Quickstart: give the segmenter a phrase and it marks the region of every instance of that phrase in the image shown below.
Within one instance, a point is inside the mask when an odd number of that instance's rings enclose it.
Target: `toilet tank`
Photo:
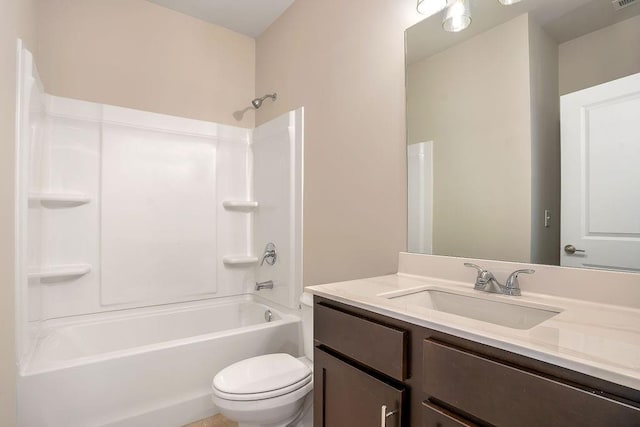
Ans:
[[[304,355],[310,360],[313,360],[313,296],[309,293],[303,292],[300,299],[300,305],[302,324],[302,335]]]

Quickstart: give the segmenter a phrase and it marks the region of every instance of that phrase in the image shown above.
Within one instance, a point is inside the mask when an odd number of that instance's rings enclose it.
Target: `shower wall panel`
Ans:
[[[212,293],[216,293],[216,141],[213,135],[208,137],[121,125],[105,124],[102,129],[101,246],[101,302],[106,305],[139,301],[152,301]]]
[[[45,136],[40,143],[40,149],[43,153],[41,167],[44,172],[43,179],[38,185],[32,183],[30,192],[46,196],[53,195],[62,198],[77,196],[86,197],[89,203],[70,204],[31,200],[31,212],[37,212],[40,217],[40,239],[36,247],[41,253],[40,263],[32,263],[29,267],[31,271],[42,271],[44,275],[31,275],[29,282],[30,288],[40,288],[42,293],[42,315],[44,319],[91,311],[97,300],[97,281],[100,271],[99,236],[99,213],[100,123],[80,115],[66,114],[72,112],[58,109],[52,99],[47,98],[47,124]],[[72,268],[79,265],[91,266],[92,271],[85,275],[53,276],[46,275],[47,270],[58,268]],[[96,108],[86,104],[86,113],[96,113]]]
[[[29,197],[29,190],[31,183],[40,183],[43,178],[41,145],[44,137],[45,121],[45,94],[31,53],[23,48],[22,41],[18,39],[17,78],[17,99],[16,154],[16,177],[15,224],[16,228],[15,277],[15,314],[16,360],[22,361],[34,345],[36,333],[42,318],[42,293],[39,287],[30,286],[27,272],[27,266],[41,263],[41,252],[40,243],[41,233],[40,226],[42,217],[39,211],[30,208]]]
[[[303,108],[285,114],[256,128],[253,135],[254,177],[255,198],[261,203],[255,220],[255,250],[258,255],[262,254],[267,243],[271,242],[276,245],[278,257],[274,265],[264,263],[257,267],[257,280],[262,281],[272,280],[274,284],[273,290],[260,291],[260,295],[274,302],[293,308],[298,307],[298,300],[302,291],[302,200],[303,178]]]

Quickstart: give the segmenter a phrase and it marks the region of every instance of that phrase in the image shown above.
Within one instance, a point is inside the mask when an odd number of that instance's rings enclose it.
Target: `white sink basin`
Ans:
[[[514,301],[513,303],[478,297],[437,289],[427,289],[404,295],[387,297],[390,301],[409,306],[418,306],[486,322],[517,329],[529,329],[551,318],[562,311],[552,307],[538,307],[520,304]]]

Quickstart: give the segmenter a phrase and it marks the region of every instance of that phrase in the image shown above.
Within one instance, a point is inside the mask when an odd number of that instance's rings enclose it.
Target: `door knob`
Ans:
[[[585,250],[576,249],[574,245],[569,244],[565,246],[564,245],[564,250],[567,254],[572,255],[576,253],[577,252],[581,253],[585,253]]]

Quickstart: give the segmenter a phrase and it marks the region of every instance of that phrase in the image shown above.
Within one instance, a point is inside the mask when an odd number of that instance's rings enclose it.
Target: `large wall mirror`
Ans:
[[[640,272],[640,1],[582,0],[523,0],[507,7],[497,0],[457,0],[470,11],[471,23],[464,31],[448,32],[443,29],[443,11],[424,20],[406,31],[408,210],[408,248],[410,252],[521,262]]]

